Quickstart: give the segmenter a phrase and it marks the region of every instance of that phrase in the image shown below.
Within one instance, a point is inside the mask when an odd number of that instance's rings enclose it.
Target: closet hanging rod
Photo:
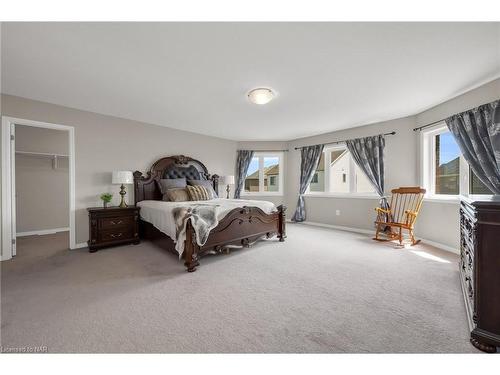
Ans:
[[[340,141],[328,142],[330,143],[319,144],[308,146],[295,147],[295,150],[298,150],[307,147],[323,145],[324,146],[331,145],[335,144],[344,143],[347,141],[345,140],[338,140]],[[392,131],[392,132],[385,133],[382,135],[395,135],[396,133],[396,131]]]
[[[15,153],[18,154],[35,156],[54,157],[68,157],[68,155],[66,154],[47,153],[37,152],[25,151],[17,150],[16,149]]]

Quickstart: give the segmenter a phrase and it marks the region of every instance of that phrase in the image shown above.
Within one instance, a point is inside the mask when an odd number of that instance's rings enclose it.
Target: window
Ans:
[[[311,184],[317,184],[319,180],[318,172],[315,172],[311,181]]]
[[[350,154],[345,146],[338,146],[336,147],[325,148],[308,190],[309,193],[328,193],[337,194],[364,193],[373,194],[375,190],[365,175],[355,163]]]
[[[261,153],[255,152],[252,160],[248,169],[245,181],[243,195],[281,195],[283,182],[282,153]]]
[[[428,196],[439,198],[451,197],[459,195],[480,194],[491,195],[491,191],[479,180],[463,157],[458,146],[453,136],[444,123],[443,123],[431,129],[422,131],[422,138],[421,142],[422,152],[422,180]]]

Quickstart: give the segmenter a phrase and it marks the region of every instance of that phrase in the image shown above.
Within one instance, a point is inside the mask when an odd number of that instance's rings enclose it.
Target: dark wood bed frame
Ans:
[[[186,237],[183,257],[185,266],[189,272],[193,272],[199,264],[199,258],[209,252],[221,252],[230,245],[235,246],[248,247],[263,237],[270,238],[276,235],[281,243],[286,238],[285,223],[286,206],[280,205],[277,211],[268,215],[257,207],[243,207],[234,209],[227,214],[211,232],[205,245],[201,246],[196,243],[194,228],[188,219],[186,230]],[[213,182],[214,189],[218,194],[218,175],[210,175],[204,164],[199,161],[183,155],[177,155],[163,158],[155,162],[148,173],[144,175],[139,171],[134,172],[134,183],[135,203],[145,200],[162,200],[162,195],[158,186],[157,180],[172,175],[180,176],[194,166],[199,173],[200,178]],[[160,231],[150,223],[140,219],[139,224],[139,234],[141,238],[154,242],[160,246],[178,255],[174,241],[168,236]]]

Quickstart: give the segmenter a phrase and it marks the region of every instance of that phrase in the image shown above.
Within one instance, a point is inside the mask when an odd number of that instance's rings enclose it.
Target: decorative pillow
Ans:
[[[177,178],[173,179],[158,179],[156,180],[158,184],[161,193],[162,193],[164,202],[169,200],[166,194],[168,190],[173,189],[177,189],[186,188],[187,184],[187,183],[185,178]]]
[[[195,186],[192,186],[188,185],[187,188],[188,193],[192,201],[208,200],[212,199],[210,194],[207,189],[203,186],[199,185]]]
[[[196,186],[203,186],[206,188],[210,195],[210,199],[217,198],[219,198],[218,197],[213,187],[213,185],[212,181],[204,180],[187,180],[187,182],[189,185]]]
[[[166,197],[168,201],[175,202],[180,202],[189,201],[190,197],[186,188],[180,188],[176,189],[168,189],[164,195],[164,199]]]

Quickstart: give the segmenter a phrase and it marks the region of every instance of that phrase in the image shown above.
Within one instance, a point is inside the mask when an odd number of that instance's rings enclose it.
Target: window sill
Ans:
[[[241,193],[240,197],[257,197],[276,196],[283,196],[283,193],[281,192],[258,192],[250,193],[246,192],[248,193]]]
[[[440,203],[451,204],[457,204],[461,201],[459,196],[441,196],[435,195],[433,196],[424,197],[424,202]]]
[[[340,193],[324,193],[318,192],[316,193],[308,193],[304,194],[304,197],[321,198],[335,198],[352,199],[350,198],[359,199],[374,199],[379,200],[380,198],[378,195],[374,194],[364,193],[366,194],[360,193],[359,194],[353,193],[348,193],[344,194]]]

